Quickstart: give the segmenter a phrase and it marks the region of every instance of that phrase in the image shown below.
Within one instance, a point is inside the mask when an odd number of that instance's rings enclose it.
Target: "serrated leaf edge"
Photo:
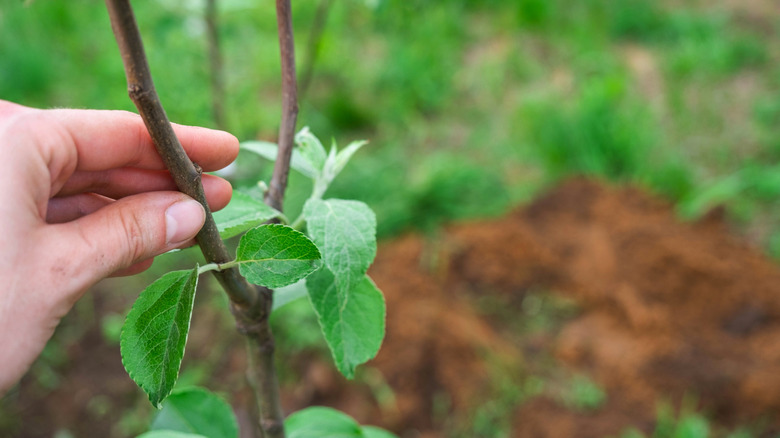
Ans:
[[[126,356],[122,347],[125,343],[121,342],[127,321],[129,317],[137,305],[138,297],[125,318],[125,322],[120,333],[120,355],[122,364],[129,376],[147,395],[151,404],[157,409],[162,409],[162,403],[172,392],[175,386],[175,384],[171,386],[171,389],[166,393],[161,395],[158,401],[153,400],[151,392],[136,380],[136,373],[128,370],[126,362]],[[194,272],[194,286],[195,292],[193,292],[193,305],[194,303],[194,295],[197,290],[199,276],[198,271],[199,266],[197,265],[191,270],[181,270],[190,272],[190,277]],[[191,325],[192,315],[192,310],[190,310],[190,316],[188,320],[187,329],[184,340],[184,345],[182,351],[182,359],[186,351],[186,346]],[[155,283],[153,281],[147,288]],[[155,282],[162,278],[160,276]],[[146,289],[140,293],[142,294]],[[180,362],[179,367],[182,366]]]
[[[290,281],[288,285],[301,280],[319,269],[322,265],[322,254],[318,246],[305,234],[289,226],[278,224],[268,224],[259,226],[252,229],[265,228],[283,228],[292,234],[303,237],[312,244],[316,252],[317,258],[310,259],[300,258],[278,259],[280,258],[244,259],[240,259],[237,252],[237,257],[234,263],[239,267],[239,270],[244,277],[247,276],[242,272],[242,267],[256,263],[276,261],[280,262],[289,261],[312,261],[311,269],[296,276],[289,277]],[[239,244],[240,249],[249,231],[241,237]],[[260,284],[262,286],[270,287],[271,286]]]
[[[239,259],[237,256],[236,263],[239,264],[250,263],[254,262],[275,260],[276,261],[305,260],[321,260],[322,256],[321,252],[315,243],[305,234],[293,228],[286,225],[278,224],[269,224],[265,225],[260,225],[251,229],[266,228],[280,228],[288,229],[292,234],[301,236],[305,238],[312,243],[316,251],[319,258],[315,259],[302,259],[298,258],[284,259],[271,258],[259,259],[254,259],[250,260],[246,259]],[[246,235],[244,235],[241,240],[243,241]],[[238,246],[241,247],[241,241]]]
[[[386,300],[382,292],[367,274],[363,274],[361,281],[367,280],[372,285],[374,290],[378,293],[382,303],[382,334],[380,344],[374,353],[360,362],[356,362],[348,360],[339,360],[334,353],[334,350],[341,350],[343,358],[348,357],[343,340],[345,338],[344,334],[343,312],[349,301],[350,295],[349,291],[345,292],[345,300],[341,304],[337,310],[339,314],[338,323],[333,326],[339,327],[335,330],[341,332],[340,341],[332,344],[325,334],[325,328],[323,325],[323,315],[314,303],[310,292],[308,295],[309,300],[316,315],[319,324],[337,367],[346,378],[350,380],[354,378],[357,367],[375,358],[380,350],[386,335],[386,315],[387,311]],[[334,278],[334,282],[327,288],[326,293],[334,293],[338,294],[338,288],[335,281],[335,275],[330,271]],[[328,269],[325,265],[320,269]]]

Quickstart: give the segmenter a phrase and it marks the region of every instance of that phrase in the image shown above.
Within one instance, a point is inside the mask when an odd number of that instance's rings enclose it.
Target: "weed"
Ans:
[[[592,380],[586,376],[582,375],[577,375],[572,378],[569,388],[562,394],[561,399],[564,404],[572,409],[580,411],[591,411],[598,410],[607,400],[607,393]]]
[[[750,438],[761,435],[762,425],[747,427],[738,427],[730,431],[713,426],[709,418],[694,409],[695,403],[692,398],[684,398],[680,408],[677,412],[669,403],[660,403],[657,408],[656,421],[653,432],[647,435],[636,428],[628,428],[620,434],[620,438],[708,438],[712,437],[735,438]]]
[[[650,0],[628,0],[619,2],[609,2],[609,9],[608,14],[610,23],[609,28],[610,34],[617,38],[643,42],[649,42],[661,40],[668,31],[667,23],[668,19],[667,14],[657,2]]]
[[[628,99],[625,76],[609,75],[586,81],[574,104],[569,106],[556,105],[546,102],[530,106],[524,112],[524,119],[528,121],[534,147],[543,166],[555,177],[576,173],[606,176],[616,180],[630,179],[639,173],[647,161],[647,156],[652,143],[650,136],[652,128],[647,125],[649,114],[646,109]]]
[[[668,405],[661,405],[659,408],[655,433],[651,436],[654,438],[708,438],[710,433],[710,426],[708,420],[702,416],[694,412],[683,412],[678,418],[675,414],[673,409]]]
[[[557,12],[557,3],[543,0],[519,0],[517,3],[517,14],[520,23],[529,26],[538,27],[548,22]]]

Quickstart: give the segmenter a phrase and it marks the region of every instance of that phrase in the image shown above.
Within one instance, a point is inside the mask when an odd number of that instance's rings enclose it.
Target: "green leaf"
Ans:
[[[368,143],[367,141],[354,141],[336,155],[335,161],[333,165],[332,176],[334,178],[340,173],[352,157],[360,148]]]
[[[319,179],[321,184],[327,187],[344,168],[356,151],[369,142],[365,141],[356,141],[351,143],[343,150],[339,152],[335,142],[333,143],[325,161],[322,170],[321,175]]]
[[[253,152],[271,161],[275,161],[278,154],[278,146],[274,143],[259,141],[248,141],[240,143],[240,147],[245,150]],[[296,149],[293,149],[290,163],[292,168],[311,179],[317,178],[320,173],[320,169],[315,169],[308,160],[304,159]]]
[[[327,188],[337,175],[335,171],[337,158],[337,147],[334,140],[329,151],[322,170],[321,175],[317,178],[316,183],[322,188],[320,193],[324,193]],[[317,199],[322,198],[320,197],[314,197]]]
[[[279,217],[281,213],[271,207],[243,192],[235,191],[230,203],[223,209],[213,214],[218,230],[222,238],[225,239],[235,236],[245,231],[261,224],[275,217]]]
[[[376,222],[374,214],[364,203],[355,201],[310,199],[303,208],[309,233],[322,250],[324,264],[328,269],[322,269],[307,279],[307,288],[324,334],[339,370],[348,378],[354,377],[355,367],[374,357],[378,351],[384,336],[384,301],[381,293],[365,274],[376,253],[376,240],[375,236]]]
[[[334,409],[322,407],[310,407],[292,414],[285,420],[284,425],[288,438],[363,438],[362,429],[353,418]]]
[[[294,301],[307,296],[308,292],[305,284],[305,280],[301,280],[293,284],[279,288],[274,289],[273,296],[273,301],[272,312]]]
[[[398,438],[397,436],[383,429],[373,426],[363,426],[363,434],[364,438]]]
[[[120,336],[120,349],[124,366],[130,376],[147,394],[151,403],[159,409],[160,404],[171,392],[177,379],[189,330],[194,299],[198,278],[198,268],[191,270],[170,272],[161,277],[145,289],[139,296],[128,315]]]
[[[168,430],[155,430],[144,433],[141,435],[137,436],[137,438],[208,438],[201,435],[188,433],[176,431]]]
[[[170,430],[191,433],[196,433],[208,438],[237,438],[239,433],[236,419],[229,404],[217,395],[205,389],[195,387],[175,391],[163,402],[163,407],[151,425],[151,430]]]
[[[336,285],[340,292],[344,293],[363,279],[364,275],[376,255],[376,217],[372,210],[364,203],[357,201],[332,199],[325,201],[311,198],[304,206],[304,214],[306,218],[308,231],[314,241],[322,251],[324,264],[332,271],[336,279]]]
[[[297,145],[297,150],[302,158],[307,161],[312,168],[321,171],[324,165],[326,157],[325,149],[317,137],[312,134],[307,126],[305,127],[295,135],[295,142]]]
[[[284,424],[288,438],[398,438],[394,435],[374,426],[362,427],[351,417],[339,411],[324,407],[310,407],[289,415]]]
[[[324,335],[339,371],[348,378],[353,378],[356,367],[376,356],[384,337],[385,323],[385,304],[383,296],[368,276],[363,275],[360,281],[347,290],[341,291],[337,288],[331,271],[324,267],[307,278],[306,283],[311,301]]]
[[[240,272],[249,282],[271,288],[276,288],[292,284],[305,277],[321,266],[321,256],[317,246],[302,233],[288,226],[274,224],[260,226],[250,230],[242,236],[237,251],[237,260]]]
[[[277,157],[278,153],[278,145],[274,143],[263,141],[245,141],[240,143],[240,147],[241,149],[253,152],[270,161],[275,161]]]

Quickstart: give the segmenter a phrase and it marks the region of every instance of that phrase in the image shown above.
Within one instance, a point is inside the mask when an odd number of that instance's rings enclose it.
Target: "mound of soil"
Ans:
[[[633,427],[650,433],[655,427],[657,402],[664,400],[675,406],[694,395],[700,407],[718,424],[761,423],[766,434],[780,432],[780,326],[780,269],[757,250],[731,232],[716,212],[696,223],[683,223],[675,217],[672,206],[635,188],[618,188],[583,179],[567,181],[531,204],[498,220],[452,226],[433,238],[410,235],[382,244],[370,273],[387,298],[387,336],[381,352],[364,370],[358,384],[349,384],[334,372],[327,358],[304,352],[296,366],[301,378],[283,389],[287,412],[312,404],[330,405],[346,411],[362,422],[382,425],[405,437],[444,437],[469,429],[472,436],[489,436],[475,425],[492,422],[511,431],[512,437],[605,437]],[[145,403],[121,367],[117,347],[105,345],[96,326],[87,329],[86,340],[68,349],[67,379],[51,392],[41,392],[40,383],[28,378],[5,404],[16,402],[13,436],[48,436],[63,427],[81,436],[123,436],[118,413]],[[240,339],[233,333],[227,316],[207,309],[205,321],[194,324],[187,355],[210,365],[212,376],[234,376],[227,380],[216,379],[216,389],[235,394],[232,401],[243,422],[247,420],[251,396],[242,390],[245,361]],[[584,409],[561,395],[567,385],[560,376],[588,375],[606,394],[606,399]],[[539,325],[539,295],[566,303]],[[229,331],[226,343],[214,340],[219,331]],[[94,406],[96,399],[112,403],[108,410]]]
[[[497,221],[453,226],[433,242],[412,236],[384,244],[370,273],[388,298],[387,341],[374,363],[396,394],[395,417],[371,418],[399,432],[415,429],[436,436],[444,424],[433,416],[438,391],[450,395],[452,412],[459,416],[490,398],[490,356],[517,361],[532,374],[536,358],[548,353],[563,365],[591,376],[607,393],[607,403],[592,412],[571,409],[545,393],[525,403],[515,413],[514,437],[600,437],[617,434],[629,426],[652,431],[659,399],[676,405],[686,396],[696,395],[702,408],[722,425],[763,420],[773,424],[768,429],[778,430],[777,414],[780,404],[780,269],[759,251],[732,233],[716,212],[697,223],[683,223],[675,217],[672,206],[635,188],[616,188],[579,178],[561,185],[537,201]],[[520,340],[506,335],[506,322],[496,324],[492,315],[474,310],[487,294],[502,299],[504,310],[511,309],[522,319],[521,304],[527,293],[543,289],[572,299],[582,311],[551,333]]]

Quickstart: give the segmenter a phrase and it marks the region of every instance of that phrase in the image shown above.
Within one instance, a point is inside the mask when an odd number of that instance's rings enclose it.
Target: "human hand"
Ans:
[[[153,257],[175,248],[188,246],[205,221],[205,212],[200,204],[178,191],[163,165],[139,116],[121,111],[71,110],[36,110],[0,100],[0,277],[0,396],[9,389],[26,371],[40,353],[61,319],[90,286],[109,275],[127,275],[141,272],[151,265]],[[223,132],[194,127],[173,126],[188,156],[206,171],[218,170],[234,160],[239,150],[236,137]],[[205,174],[202,180],[211,210],[221,209],[229,202],[232,191],[230,184],[221,178]]]

